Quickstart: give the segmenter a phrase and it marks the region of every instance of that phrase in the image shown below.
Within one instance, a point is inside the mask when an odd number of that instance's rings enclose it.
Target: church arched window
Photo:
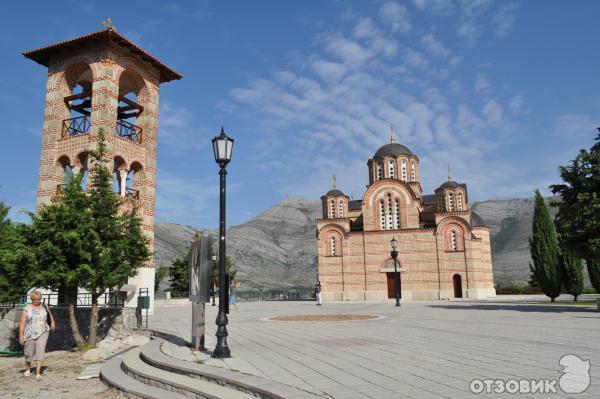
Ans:
[[[394,229],[393,228],[393,209],[392,198],[390,193],[388,193],[387,198],[387,217],[386,228],[390,230]]]
[[[382,177],[382,164],[381,162],[377,162],[376,167],[377,176],[377,180],[380,180]]]
[[[338,216],[339,218],[343,218],[344,216],[344,205],[343,200],[339,200],[339,211]]]
[[[413,161],[411,161],[411,181],[415,182],[416,180],[416,169],[415,162]]]
[[[385,229],[385,221],[386,221],[384,204],[384,200],[382,199],[380,202],[380,229],[383,230]]]
[[[330,205],[330,218],[335,218],[335,204],[334,200],[331,200]]]
[[[458,211],[462,211],[463,209],[463,201],[462,194],[460,191],[457,196],[457,207]]]
[[[394,227],[395,229],[399,229],[400,227],[400,220],[399,203],[400,201],[397,197],[395,200],[394,219]]]
[[[389,160],[389,177],[391,178],[395,178],[395,177],[394,160]]]
[[[455,230],[452,230],[450,233],[450,250],[452,251],[456,251],[458,250],[457,239],[457,234]]]
[[[453,193],[449,193],[448,196],[448,209],[450,212],[454,211],[454,195]]]
[[[331,236],[330,243],[330,255],[332,256],[336,256],[337,254],[337,245],[336,241],[337,241],[335,236]]]
[[[407,164],[406,160],[402,160],[401,164],[402,180],[406,182],[407,180]]]

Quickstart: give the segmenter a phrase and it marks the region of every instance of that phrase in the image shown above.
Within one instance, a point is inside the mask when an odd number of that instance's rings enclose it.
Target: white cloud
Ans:
[[[383,21],[387,23],[391,27],[392,31],[406,32],[412,29],[412,26],[410,20],[410,16],[408,10],[405,6],[399,4],[393,1],[389,1],[384,4],[380,9],[379,14]]]
[[[499,37],[504,37],[509,35],[512,31],[516,18],[513,12],[519,7],[518,3],[509,3],[502,6],[496,11],[492,19],[492,23],[494,30],[494,34]]]
[[[421,41],[427,51],[434,56],[444,58],[450,57],[452,53],[450,49],[444,46],[444,44],[436,39],[432,34],[428,34],[422,37]]]
[[[338,81],[343,77],[347,70],[347,68],[342,64],[319,59],[315,61],[311,65],[314,71],[323,79],[328,82],[334,82]]]
[[[207,147],[210,143],[209,137],[212,137],[210,132],[204,127],[199,127],[193,120],[193,114],[188,108],[164,100],[160,105],[160,112],[158,136],[158,141],[159,145],[168,151],[195,151]]]
[[[414,5],[417,10],[427,12],[437,16],[447,16],[451,14],[455,11],[453,0],[413,0]]]
[[[482,75],[478,75],[477,79],[476,79],[474,87],[476,92],[478,93],[487,92],[491,89],[491,84],[488,78]]]
[[[512,113],[516,115],[524,113],[528,113],[529,111],[526,104],[525,98],[521,95],[516,95],[511,98],[508,105],[508,110]]]
[[[485,104],[482,110],[482,114],[490,125],[495,125],[501,123],[503,119],[503,110],[500,104],[493,100],[488,100]]]
[[[340,35],[330,36],[326,41],[326,48],[334,54],[346,64],[352,66],[357,66],[367,61],[373,55],[370,51],[359,44]]]

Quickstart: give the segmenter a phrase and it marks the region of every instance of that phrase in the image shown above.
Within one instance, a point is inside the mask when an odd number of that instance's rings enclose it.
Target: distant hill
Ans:
[[[228,229],[227,254],[233,261],[244,290],[267,289],[282,289],[300,286],[310,287],[316,279],[317,260],[316,253],[316,228],[315,219],[321,216],[321,202],[294,198],[288,198],[275,205],[248,222]],[[493,262],[495,282],[503,284],[527,284],[530,276],[528,265],[530,261],[528,238],[531,234],[534,198],[498,199],[472,203],[470,208],[481,216],[484,221],[491,229]],[[169,267],[175,259],[185,254],[195,233],[217,236],[217,231],[158,221],[155,232],[155,259],[158,267]],[[169,284],[165,281],[160,285],[163,289]]]

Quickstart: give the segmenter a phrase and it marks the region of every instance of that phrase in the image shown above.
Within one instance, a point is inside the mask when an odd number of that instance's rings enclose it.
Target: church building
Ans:
[[[489,229],[478,215],[470,210],[467,185],[453,181],[450,177],[431,194],[423,194],[419,176],[419,158],[405,146],[394,142],[392,135],[391,142],[379,148],[367,163],[369,183],[362,199],[352,200],[335,186],[322,197],[322,218],[317,220],[318,256],[318,278],[321,284],[321,294],[324,301],[378,301],[396,297],[396,277],[391,251],[391,240],[396,239],[398,253],[396,267],[400,275],[400,297],[404,300],[432,300],[458,298],[483,298],[495,296]]]

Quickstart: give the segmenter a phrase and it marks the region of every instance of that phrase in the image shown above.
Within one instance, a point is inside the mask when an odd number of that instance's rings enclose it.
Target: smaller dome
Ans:
[[[481,217],[477,214],[475,212],[471,212],[470,223],[471,227],[487,227],[485,224],[485,223]]]
[[[439,188],[454,188],[463,186],[463,184],[460,184],[454,181],[447,181],[441,185],[440,186]]]
[[[341,190],[337,189],[332,189],[326,193],[326,196],[343,196],[345,195]]]
[[[398,143],[390,143],[384,145],[377,150],[373,158],[382,158],[387,155],[395,156],[396,157],[402,155],[413,155],[413,153],[405,146]]]

